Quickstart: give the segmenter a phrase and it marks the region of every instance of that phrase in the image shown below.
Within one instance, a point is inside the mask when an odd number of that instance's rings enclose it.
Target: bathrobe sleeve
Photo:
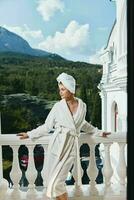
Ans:
[[[100,130],[96,127],[95,127],[90,123],[85,120],[82,122],[82,124],[80,130],[84,132],[86,134],[91,134],[92,135],[93,134],[95,136],[102,136],[104,131],[102,130]],[[85,103],[84,104],[84,110],[86,116],[87,108],[87,107]]]
[[[49,113],[46,119],[44,124],[32,130],[27,132],[27,133],[29,137],[30,138],[32,139],[40,137],[48,134],[53,128],[55,124],[56,108],[56,104],[55,104]]]
[[[87,134],[93,134],[95,136],[102,136],[104,131],[101,130],[96,127],[95,127],[90,123],[85,120],[84,120],[83,124],[82,122],[81,131],[82,131]]]

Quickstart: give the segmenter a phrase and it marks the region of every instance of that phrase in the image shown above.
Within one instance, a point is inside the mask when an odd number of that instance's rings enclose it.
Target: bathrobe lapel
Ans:
[[[61,110],[59,111],[63,113],[63,117],[61,121],[61,124],[66,127],[70,128],[75,129],[75,122],[74,124],[73,116],[72,116],[70,111],[64,98],[63,100],[61,100],[59,104],[61,105],[59,105],[60,109]]]
[[[60,124],[66,127],[73,129],[77,129],[84,119],[85,117],[85,110],[84,105],[81,99],[77,98],[78,102],[78,106],[75,116],[75,117],[74,119],[69,109],[65,100],[64,99],[59,102],[59,115],[61,112],[61,116],[62,115]]]
[[[77,111],[74,117],[74,121],[76,129],[79,128],[79,132],[80,130],[80,125],[83,121],[85,117],[85,112],[86,114],[85,110],[84,105],[82,101],[82,100],[77,98],[78,102],[79,102]]]

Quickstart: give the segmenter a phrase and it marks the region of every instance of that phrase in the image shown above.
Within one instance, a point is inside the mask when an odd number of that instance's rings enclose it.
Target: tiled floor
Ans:
[[[116,185],[112,185],[111,188],[107,189],[106,190],[102,184],[101,185],[97,185],[97,190],[95,194],[91,194],[90,187],[89,185],[81,185],[83,186],[79,189],[81,190],[76,191],[74,186],[67,186],[68,196],[69,196],[69,200],[126,200],[126,189],[127,188],[123,187],[122,188]],[[27,190],[15,191],[12,189],[8,189],[8,190],[4,192],[0,192],[0,200],[47,200],[46,196],[45,195],[45,189],[43,190],[40,189],[42,188],[38,188],[38,190]]]

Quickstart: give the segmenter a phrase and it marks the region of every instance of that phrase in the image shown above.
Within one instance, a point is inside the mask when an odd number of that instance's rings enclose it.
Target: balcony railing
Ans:
[[[92,199],[97,200],[106,199],[115,199],[126,200],[126,161],[125,157],[126,143],[126,133],[113,133],[106,138],[91,136],[87,134],[82,134],[79,140],[79,148],[83,144],[88,144],[90,151],[90,156],[86,158],[90,161],[86,171],[90,181],[89,184],[79,187],[76,180],[75,184],[67,187],[70,198],[75,199]],[[34,198],[32,200],[41,199],[45,199],[45,194],[46,186],[44,174],[45,168],[45,160],[47,156],[47,149],[50,138],[51,140],[51,135],[45,136],[41,138],[32,141],[29,139],[21,140],[15,135],[0,135],[0,148],[3,146],[8,145],[12,148],[13,154],[12,168],[10,173],[10,177],[12,181],[13,185],[11,188],[7,187],[6,181],[3,179],[0,180],[0,200],[6,200],[8,196],[8,200],[17,199],[17,200]],[[35,166],[34,155],[34,149],[37,144],[41,144],[44,149],[44,162],[43,167],[41,171],[41,175],[43,180],[43,186],[36,186],[35,181],[37,177],[37,171]],[[20,186],[20,181],[22,177],[22,172],[20,168],[20,162],[18,156],[18,151],[21,145],[25,145],[28,150],[28,164],[27,169],[25,175],[29,183],[27,187]],[[95,149],[96,145],[100,143],[105,148],[99,151],[102,153],[103,167],[102,172],[104,180],[102,184],[96,184],[96,179],[98,175],[98,169],[96,164]],[[115,167],[115,163],[112,163],[112,158],[113,154],[117,155],[117,164]],[[116,173],[118,177],[116,181],[112,183],[111,181]],[[113,145],[118,145],[118,149],[114,149]],[[75,179],[76,176],[75,171],[72,175]],[[2,154],[0,150],[0,157],[2,157]],[[2,170],[2,164],[0,167]],[[83,171],[82,167],[81,169],[82,173]]]

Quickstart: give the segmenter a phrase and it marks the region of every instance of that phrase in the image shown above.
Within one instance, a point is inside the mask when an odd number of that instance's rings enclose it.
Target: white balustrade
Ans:
[[[111,178],[113,175],[113,171],[111,163],[110,146],[115,142],[119,144],[119,160],[117,170],[117,172],[119,176],[120,181],[118,182],[122,185],[125,185],[126,171],[125,154],[124,150],[126,142],[126,135],[122,133],[118,133],[114,134],[115,133],[112,134],[106,138],[91,136],[87,134],[82,134],[79,139],[79,145],[85,144],[86,143],[89,145],[90,149],[89,165],[87,171],[90,181],[89,185],[90,191],[90,195],[98,194],[97,193],[98,191],[96,185],[96,178],[98,174],[98,169],[96,165],[95,150],[95,146],[100,143],[103,143],[105,148],[104,161],[104,166],[102,171],[104,178],[104,184],[106,187],[110,186],[110,182]],[[12,169],[10,175],[14,185],[13,187],[16,191],[17,190],[19,189],[19,185],[18,185],[21,178],[21,172],[19,164],[18,155],[18,150],[21,144],[27,146],[29,153],[28,167],[26,173],[26,177],[29,183],[28,188],[30,189],[27,191],[32,191],[34,196],[35,188],[35,183],[34,185],[37,175],[37,171],[35,167],[34,158],[34,148],[36,144],[42,144],[42,145],[44,149],[44,164],[43,168],[41,172],[43,180],[43,188],[47,187],[46,186],[46,181],[44,176],[45,172],[45,161],[47,157],[47,149],[49,141],[51,135],[47,136],[44,136],[44,137],[37,140],[32,140],[28,139],[24,140],[20,140],[16,135],[0,135],[0,145],[10,145],[13,150],[13,160]],[[79,189],[79,196],[80,194],[80,187],[78,187],[77,180],[77,174],[76,168],[74,168],[72,173],[76,181],[75,187],[77,192]],[[82,173],[81,174],[83,175],[83,170],[81,166],[81,169]]]

